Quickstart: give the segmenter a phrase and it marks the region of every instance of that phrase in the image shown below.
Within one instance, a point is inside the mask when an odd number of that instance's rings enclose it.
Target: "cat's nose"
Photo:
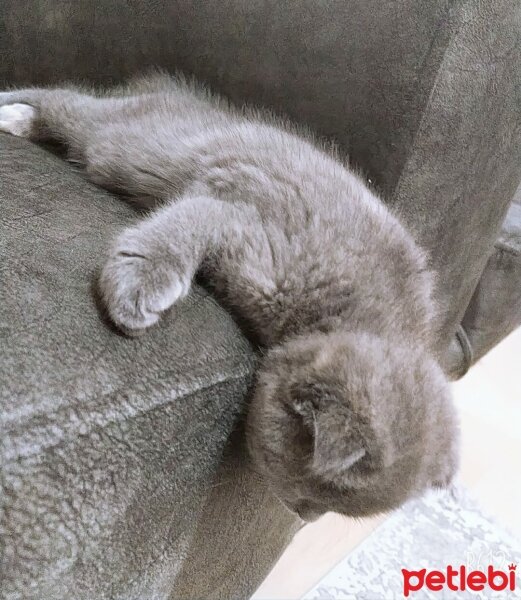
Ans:
[[[321,513],[317,511],[306,501],[295,503],[294,510],[299,517],[303,520],[307,522],[312,522],[317,520],[321,515]]]
[[[317,520],[317,519],[322,515],[318,513],[310,510],[300,510],[298,511],[297,512],[298,516],[303,520],[307,522],[313,522]]]

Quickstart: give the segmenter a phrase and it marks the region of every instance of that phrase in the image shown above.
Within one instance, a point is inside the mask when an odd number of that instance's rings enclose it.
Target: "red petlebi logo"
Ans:
[[[463,564],[458,568],[448,565],[445,571],[423,569],[415,571],[402,569],[403,581],[403,592],[405,597],[409,596],[411,592],[417,592],[425,587],[431,591],[440,591],[444,589],[455,591],[483,591],[487,585],[492,591],[500,591],[507,590],[514,591],[516,587],[516,564],[510,564],[507,571],[495,569],[492,565],[488,565],[487,571],[475,570],[467,571],[467,567]]]

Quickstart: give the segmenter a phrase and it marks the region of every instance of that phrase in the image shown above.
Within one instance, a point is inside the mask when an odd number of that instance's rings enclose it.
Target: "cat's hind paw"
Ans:
[[[102,295],[111,320],[126,333],[135,335],[158,322],[162,313],[187,294],[191,284],[191,276],[177,272],[174,266],[163,258],[150,256],[135,251],[121,248],[114,251],[103,268],[99,284]]]
[[[0,106],[0,131],[2,131],[20,137],[30,137],[36,117],[36,109],[28,104],[17,103]]]

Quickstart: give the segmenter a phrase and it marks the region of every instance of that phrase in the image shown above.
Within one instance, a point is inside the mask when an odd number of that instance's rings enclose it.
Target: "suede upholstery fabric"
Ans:
[[[477,285],[456,335],[451,341],[444,359],[446,370],[453,380],[463,377],[474,364],[508,335],[521,325],[521,185],[506,216],[501,233],[495,244],[484,271]]]
[[[82,180],[69,165],[23,141],[0,137],[0,253],[0,347],[2,486],[0,594],[1,600],[247,598],[258,586],[298,526],[249,469],[240,434],[228,439],[244,410],[254,365],[253,352],[231,319],[199,288],[153,332],[133,341],[118,335],[100,319],[90,284],[108,238],[133,218],[131,209]],[[490,256],[521,174],[520,56],[521,4],[516,0],[355,1],[349,0],[284,2],[235,0],[95,0],[5,0],[0,21],[1,85],[46,84],[68,79],[107,84],[155,66],[193,73],[233,99],[270,106],[336,140],[416,232],[439,274],[438,294],[444,309],[439,322],[440,353],[450,344]]]
[[[510,333],[521,326],[521,185],[510,207],[499,237],[494,246],[494,250],[489,259],[464,316],[462,325],[472,352],[470,366],[476,362]],[[454,358],[456,364],[461,365],[456,352]],[[456,370],[456,374],[462,376],[462,372]]]

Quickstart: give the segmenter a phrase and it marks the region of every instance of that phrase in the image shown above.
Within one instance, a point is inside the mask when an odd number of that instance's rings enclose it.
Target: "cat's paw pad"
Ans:
[[[129,252],[124,250],[116,250],[104,266],[100,280],[100,288],[110,317],[115,324],[124,331],[131,334],[137,334],[156,323],[163,312],[188,293],[191,283],[191,277],[176,271],[173,265],[163,259]]]
[[[36,116],[36,109],[28,104],[15,103],[0,106],[0,131],[6,132],[19,137],[28,137],[31,133]]]

